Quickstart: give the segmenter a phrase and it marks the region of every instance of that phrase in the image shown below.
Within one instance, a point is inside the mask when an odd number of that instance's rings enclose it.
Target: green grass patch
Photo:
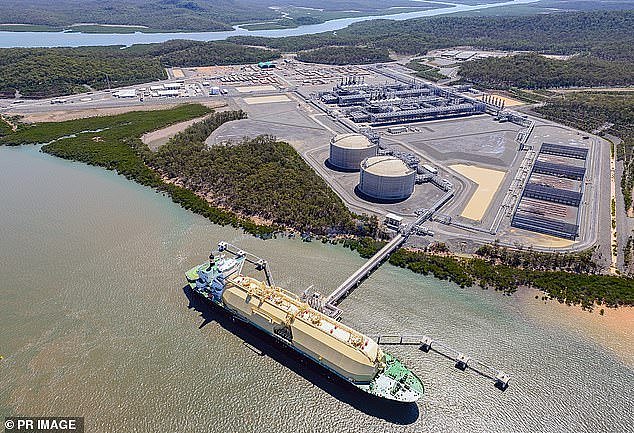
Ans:
[[[446,76],[440,73],[438,68],[420,63],[420,62],[413,60],[406,64],[405,66],[414,71],[416,76],[427,80],[436,82],[443,79],[447,78]]]
[[[15,32],[58,32],[63,30],[63,27],[40,25],[23,24],[17,25],[3,24],[5,25],[0,24],[0,31]]]
[[[102,34],[129,34],[137,32],[148,32],[146,33],[157,32],[142,26],[119,26],[89,25],[75,25],[64,29],[69,32],[81,33]]]

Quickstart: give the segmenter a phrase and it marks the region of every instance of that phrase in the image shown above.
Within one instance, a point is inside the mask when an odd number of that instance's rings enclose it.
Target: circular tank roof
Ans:
[[[332,143],[341,148],[354,149],[361,149],[370,147],[374,146],[368,139],[368,138],[361,134],[351,133],[346,134],[340,134],[336,136],[332,139]]]
[[[412,174],[414,170],[410,168],[401,160],[392,156],[382,155],[384,156],[376,156],[368,158],[362,162],[362,167],[366,172],[380,176],[387,176],[391,177],[404,176]]]

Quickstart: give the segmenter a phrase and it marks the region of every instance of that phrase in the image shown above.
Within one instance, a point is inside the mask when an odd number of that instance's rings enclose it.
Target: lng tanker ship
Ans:
[[[294,294],[276,286],[272,282],[263,259],[251,260],[244,251],[232,252],[227,250],[227,244],[223,242],[219,244],[218,257],[211,253],[209,261],[191,269],[185,274],[192,290],[210,302],[228,311],[239,319],[256,327],[360,389],[377,397],[403,402],[415,402],[422,396],[424,389],[422,381],[397,359],[381,349],[375,341],[311,307]],[[265,271],[266,282],[241,274],[245,262],[256,264],[256,269]]]

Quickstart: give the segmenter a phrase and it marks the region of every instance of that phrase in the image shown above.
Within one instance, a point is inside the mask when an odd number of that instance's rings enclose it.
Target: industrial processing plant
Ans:
[[[193,68],[171,68],[171,80],[113,92],[96,92],[89,97],[69,98],[64,108],[177,103],[184,98],[245,111],[248,118],[223,124],[206,139],[208,147],[269,134],[289,143],[335,192],[352,212],[379,217],[379,221],[393,221],[384,227],[398,231],[417,222],[411,242],[421,246],[434,240],[464,251],[473,250],[476,245],[496,241],[511,247],[522,245],[548,251],[555,249],[580,250],[596,244],[599,230],[610,230],[609,205],[609,146],[601,146],[601,139],[535,116],[523,103],[502,92],[483,92],[465,85],[448,86],[428,83],[412,76],[412,71],[399,62],[357,66],[338,66],[301,63],[288,54],[273,67],[234,65]],[[162,145],[160,135],[146,138],[150,147]],[[152,93],[158,89],[175,90],[173,98]],[[46,104],[47,109],[57,106],[56,102]]]
[[[321,101],[326,104],[337,107],[350,119],[356,123],[366,123],[372,126],[377,126],[470,115],[484,113],[486,109],[485,102],[459,94],[451,90],[424,83],[416,82],[409,84],[400,82],[368,85],[362,77],[351,76],[344,79],[330,91],[321,92],[319,96]]]

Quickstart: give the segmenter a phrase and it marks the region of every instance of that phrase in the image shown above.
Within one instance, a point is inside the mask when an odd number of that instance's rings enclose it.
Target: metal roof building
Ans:
[[[586,148],[548,143],[543,143],[540,149],[540,153],[550,154],[553,155],[585,160],[588,153],[588,149]]]
[[[536,161],[533,168],[533,172],[538,173],[561,177],[564,177],[580,181],[583,180],[585,173],[585,167],[581,167],[547,162],[541,161]]]
[[[526,197],[557,203],[578,207],[580,205],[582,197],[582,193],[580,192],[556,188],[545,185],[533,183],[528,183],[524,190],[524,196]]]
[[[537,232],[573,240],[577,237],[578,231],[578,225],[539,216],[516,212],[512,220],[512,226],[515,227]]]
[[[114,96],[120,98],[132,98],[136,97],[136,90],[134,89],[121,89],[114,93]]]

